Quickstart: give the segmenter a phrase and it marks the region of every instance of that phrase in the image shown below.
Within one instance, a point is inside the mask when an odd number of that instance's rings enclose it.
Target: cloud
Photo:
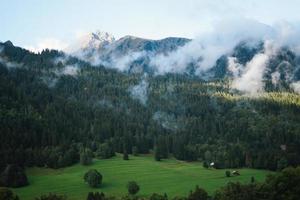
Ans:
[[[33,52],[38,53],[45,49],[49,49],[62,50],[66,49],[68,46],[68,44],[60,40],[53,38],[44,38],[46,39],[41,39],[37,40],[36,44],[34,45],[25,46],[24,48],[25,48]]]
[[[296,93],[300,94],[300,81],[299,81],[292,83],[291,86]]]
[[[1,57],[0,58],[0,63],[4,65],[8,68],[17,68],[23,66],[21,64],[13,62],[8,61],[5,59]]]
[[[64,75],[76,76],[79,72],[79,68],[78,64],[77,64],[72,65],[68,64],[68,60],[71,58],[67,55],[63,55],[58,57],[53,60],[53,62],[56,66],[58,63],[62,63],[64,67],[59,69],[55,70],[55,74],[59,76]]]
[[[172,73],[183,73],[187,71],[189,65],[193,64],[196,68],[196,74],[201,76],[202,72],[206,72],[213,67],[221,56],[227,56],[228,60],[227,66],[229,71],[233,74],[234,79],[232,83],[232,87],[239,90],[253,95],[264,90],[264,86],[263,79],[267,64],[272,57],[275,56],[278,50],[283,47],[288,47],[299,56],[300,52],[300,27],[283,21],[270,26],[251,20],[241,20],[233,20],[216,23],[215,27],[212,32],[197,37],[189,43],[173,52],[158,55],[152,58],[150,63],[156,70],[157,74]],[[258,53],[244,66],[237,61],[237,58],[231,56],[234,48],[242,41],[246,41],[248,46],[255,46],[260,42],[264,42],[264,51]],[[280,74],[272,73],[272,82],[277,84]],[[294,84],[294,88],[298,91],[298,85]]]
[[[156,70],[157,74],[172,73],[184,73],[190,64],[194,64],[196,68],[196,74],[200,74],[212,68],[220,57],[224,55],[229,54],[238,43],[244,40],[263,40],[272,36],[273,32],[272,28],[264,24],[252,20],[240,19],[241,20],[220,21],[215,23],[213,29],[206,33],[201,34],[190,42],[174,51],[166,54],[160,54],[152,58],[150,63]]]
[[[49,76],[42,76],[41,79],[49,88],[54,88],[56,85],[58,81],[58,78],[57,77]]]
[[[65,66],[61,72],[61,74],[73,76],[76,76],[78,74],[79,70],[78,66],[71,65],[67,65],[66,68]]]
[[[76,64],[72,65],[68,64],[69,59],[70,61],[70,56],[66,55],[61,55],[63,56],[56,57],[56,58],[52,60],[55,65],[59,64],[57,63],[62,63],[64,67],[62,69],[58,69],[54,72],[58,75],[65,75],[76,76],[79,72],[79,68],[80,68],[78,64]]]
[[[227,66],[229,71],[233,76],[232,87],[247,93],[254,94],[258,92],[262,92],[264,87],[263,78],[267,64],[271,57],[275,55],[277,50],[283,47],[287,46],[291,49],[298,55],[300,54],[300,26],[283,21],[277,23],[271,26],[261,23],[257,21],[243,18],[222,20],[213,22],[212,28],[205,32],[203,32],[189,42],[173,51],[168,52],[156,53],[145,51],[125,51],[121,53],[122,47],[115,53],[116,42],[112,36],[104,34],[103,36],[105,47],[99,49],[95,48],[101,44],[97,39],[93,42],[89,44],[92,34],[80,34],[81,40],[74,46],[90,45],[94,48],[76,52],[76,56],[89,62],[93,65],[103,65],[108,68],[115,68],[122,72],[128,72],[133,66],[136,70],[138,67],[143,68],[145,63],[157,75],[162,75],[168,73],[187,73],[192,66],[196,75],[201,76],[215,66],[217,60],[222,56],[227,56],[228,60]],[[241,41],[246,41],[249,46],[262,42],[265,44],[263,52],[258,53],[247,63],[243,65],[234,57],[232,53],[234,49]],[[32,49],[35,51],[40,51],[45,48],[65,49],[70,45],[55,39],[49,39],[41,40]],[[146,80],[142,79],[138,85],[131,87],[130,92],[132,97],[139,100],[142,104],[146,104],[147,94],[145,90],[148,86]],[[71,66],[65,68],[64,74],[75,75],[78,73],[78,68]],[[272,83],[277,84],[280,75],[279,72],[271,73]],[[141,65],[138,61],[145,58]]]
[[[4,49],[4,47],[0,46],[0,63],[7,67],[8,69],[13,68],[17,68],[22,67],[22,64],[14,62],[9,61],[5,58],[6,57],[2,55],[2,53]]]
[[[173,114],[169,114],[165,112],[161,111],[158,111],[154,113],[152,118],[160,124],[165,128],[171,130],[176,130],[180,127],[178,123]]]
[[[295,53],[300,54],[300,36],[299,38],[300,32],[300,24],[293,24],[286,21],[281,21],[274,24],[273,28],[275,32],[276,33],[272,39],[275,41],[278,46],[287,46],[292,49]]]
[[[113,108],[114,107],[113,103],[109,100],[104,98],[104,99],[99,100],[97,103],[97,105],[107,108]]]
[[[118,41],[115,41],[114,37],[109,34],[100,32],[95,34],[91,33],[87,34],[80,34],[72,45],[68,45],[67,51],[78,57],[95,65],[99,65],[100,64],[110,68],[115,68],[121,71],[127,71],[132,63],[142,57],[146,57],[149,58],[149,66],[154,70],[156,74],[175,73],[184,73],[190,65],[194,66],[198,75],[208,70],[213,67],[217,59],[226,54],[229,54],[236,45],[242,40],[252,39],[256,40],[270,37],[273,33],[273,29],[267,25],[247,19],[217,21],[213,24],[213,28],[209,31],[203,32],[190,42],[183,46],[177,48],[177,50],[169,52],[163,52],[159,54],[153,54],[152,52],[142,51],[130,51],[124,54],[117,54],[114,48]]]
[[[273,85],[277,85],[280,79],[280,72],[276,71],[272,73],[271,76],[272,83]]]
[[[146,55],[146,52],[144,51],[140,51],[142,52],[130,52],[127,54],[123,56],[119,57],[115,55],[112,56],[112,60],[110,64],[111,69],[112,68],[115,68],[119,70],[120,71],[125,72],[123,71],[128,71],[132,63],[133,62]]]
[[[149,84],[147,80],[146,81],[146,76],[143,76],[142,80],[136,85],[130,88],[129,89],[130,94],[133,99],[135,99],[139,100],[141,104],[146,105],[148,98],[148,90]]]
[[[264,51],[265,52],[256,54],[252,59],[252,60],[247,63],[241,75],[241,76],[235,78],[232,83],[232,87],[241,91],[248,93],[252,95],[256,94],[259,92],[263,92],[264,89],[263,78],[266,68],[266,66],[271,57],[276,54],[277,48],[273,41],[266,41],[264,45]]]
[[[202,46],[194,42],[189,42],[189,43],[175,51],[165,54],[159,54],[151,58],[150,62],[150,66],[152,66],[155,70],[156,74],[175,73],[183,73],[188,65],[189,64],[196,62],[199,58],[199,53],[203,48]]]
[[[227,62],[228,68],[228,69],[232,74],[234,78],[239,77],[242,72],[243,68],[243,64],[242,66],[241,64],[237,62],[237,58],[235,57],[230,57],[230,56],[226,59],[228,59],[228,64]]]

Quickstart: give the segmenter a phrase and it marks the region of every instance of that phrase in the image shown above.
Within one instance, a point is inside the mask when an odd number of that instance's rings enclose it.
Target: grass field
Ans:
[[[137,181],[141,188],[139,195],[146,196],[154,192],[159,193],[167,193],[170,198],[176,195],[187,195],[189,191],[197,185],[205,189],[211,194],[218,188],[224,186],[227,182],[232,181],[249,182],[252,176],[258,181],[263,181],[266,175],[271,172],[262,170],[246,169],[239,169],[241,176],[229,178],[225,177],[225,170],[206,169],[202,167],[201,163],[197,162],[190,163],[178,161],[174,159],[170,159],[159,162],[154,161],[153,156],[144,156],[136,157],[130,156],[130,161],[124,161],[119,155],[111,159],[103,160],[95,160],[91,166],[83,166],[79,164],[62,169],[55,170],[42,168],[31,168],[26,171],[29,179],[30,185],[26,187],[15,189],[14,190],[19,196],[21,200],[32,200],[42,194],[55,193],[67,195],[69,200],[85,200],[88,192],[93,191],[102,191],[108,195],[116,195],[118,196],[126,194],[126,186],[127,182],[133,180]],[[103,176],[103,184],[101,188],[97,189],[90,188],[83,180],[84,173],[91,168],[97,169]]]

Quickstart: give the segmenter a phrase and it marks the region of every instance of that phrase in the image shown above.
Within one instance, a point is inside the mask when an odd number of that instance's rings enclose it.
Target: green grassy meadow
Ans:
[[[94,160],[93,164],[89,166],[83,166],[79,164],[69,167],[57,170],[42,168],[31,168],[27,169],[27,174],[29,179],[30,185],[22,188],[14,189],[14,192],[19,195],[21,200],[32,200],[42,194],[55,193],[67,195],[69,200],[85,200],[89,191],[101,191],[108,195],[114,195],[119,196],[127,194],[126,187],[127,182],[132,180],[137,181],[141,188],[138,195],[145,196],[152,194],[153,192],[160,193],[167,193],[169,197],[179,195],[187,195],[189,191],[197,185],[205,189],[210,193],[223,186],[230,181],[239,181],[245,183],[249,182],[252,176],[258,181],[263,181],[269,172],[264,170],[246,169],[239,169],[241,176],[225,178],[225,170],[207,169],[203,168],[200,162],[184,162],[173,159],[162,160],[161,162],[155,162],[152,156],[141,156],[135,157],[131,156],[129,161],[122,160],[122,157],[119,155],[113,158],[104,160]],[[103,176],[103,183],[101,188],[95,189],[89,187],[83,180],[84,173],[90,168],[97,169]]]

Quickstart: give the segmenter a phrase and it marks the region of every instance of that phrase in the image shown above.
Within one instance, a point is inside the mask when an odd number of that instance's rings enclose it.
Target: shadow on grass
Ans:
[[[100,189],[104,189],[113,187],[113,184],[105,182],[104,184],[103,182],[99,188]]]

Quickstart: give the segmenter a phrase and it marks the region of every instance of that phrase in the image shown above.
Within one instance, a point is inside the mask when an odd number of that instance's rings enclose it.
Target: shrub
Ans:
[[[200,188],[198,187],[200,186],[196,186],[195,191],[191,191],[187,199],[190,200],[207,200],[208,198],[208,194],[204,189]]]
[[[86,149],[80,153],[80,163],[83,165],[88,165],[92,164],[92,153],[90,149]]]
[[[136,196],[131,195],[127,194],[127,195],[121,197],[121,200],[145,200],[147,199],[139,198]],[[118,200],[115,198],[110,198],[112,199],[108,199],[111,200]]]
[[[125,150],[123,154],[123,160],[129,160],[129,157],[127,151]]]
[[[187,200],[187,198],[185,197],[180,196],[176,196],[171,199],[173,200]]]
[[[154,155],[155,161],[160,161],[161,159],[161,154],[159,148],[156,146],[154,150]]]
[[[130,183],[129,181],[127,185],[127,189],[129,193],[129,194],[133,195],[137,193],[138,193],[138,192],[140,189],[139,185],[134,181],[130,181]]]
[[[18,196],[14,195],[12,191],[10,189],[6,188],[0,188],[0,200],[17,200],[19,199]]]
[[[135,146],[133,146],[132,149],[132,153],[134,156],[138,156],[138,148]]]
[[[94,187],[99,187],[102,183],[102,179],[103,179],[102,175],[96,170],[94,169],[93,169],[89,170],[89,171],[85,173],[84,177],[84,181],[88,183],[90,186],[96,188]]]
[[[154,193],[150,196],[149,200],[168,200],[168,198],[166,194],[162,195],[155,193]]]
[[[99,146],[99,147],[96,152],[96,157],[103,159],[111,158],[111,157],[115,156],[115,153],[112,147],[113,146],[108,144],[110,143],[104,143],[100,145]]]
[[[94,192],[89,192],[87,198],[87,200],[105,200],[105,197],[104,193],[100,192],[102,193],[97,192],[93,193]]]
[[[288,162],[285,158],[281,158],[277,163],[277,170],[279,170],[280,171],[288,166]]]
[[[265,192],[269,197],[269,199],[275,199],[294,200],[299,199],[300,195],[300,167],[292,168],[294,167],[289,167],[284,169],[279,173],[267,176],[264,186]]]
[[[17,165],[13,165],[15,164],[11,165],[8,165],[2,173],[0,177],[0,185],[7,187],[13,187],[13,188],[25,186],[29,184],[28,181],[27,177],[23,169]]]
[[[226,186],[218,190],[215,195],[214,199],[217,200],[247,200],[266,199],[274,199],[272,198],[262,198],[258,196],[261,193],[255,185],[245,185],[238,182],[236,183],[229,182]],[[282,198],[277,198],[280,199]]]
[[[231,176],[231,172],[227,170],[226,172],[225,170],[225,173],[226,177],[230,177]]]

